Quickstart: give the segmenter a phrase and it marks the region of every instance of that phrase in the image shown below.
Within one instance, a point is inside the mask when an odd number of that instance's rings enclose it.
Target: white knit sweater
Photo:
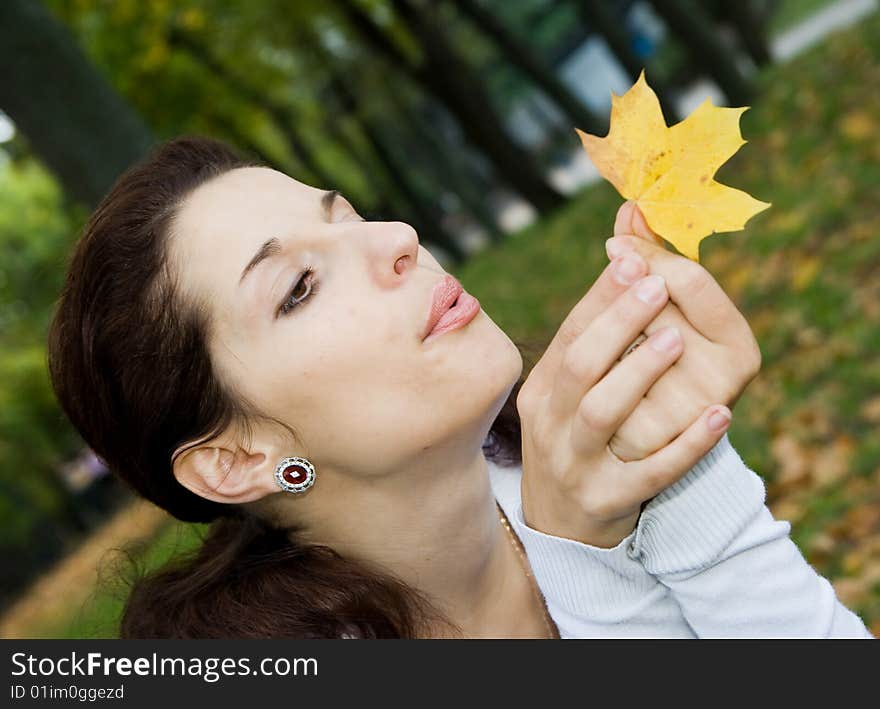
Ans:
[[[872,638],[861,619],[839,602],[829,581],[816,573],[789,537],[790,523],[775,520],[766,506],[763,480],[746,466],[725,435],[687,475],[652,500],[642,512],[636,530],[614,548],[606,549],[544,534],[524,524],[520,490],[521,468],[488,464],[493,492],[524,546],[533,572],[562,638],[607,638],[638,637],[661,638]]]

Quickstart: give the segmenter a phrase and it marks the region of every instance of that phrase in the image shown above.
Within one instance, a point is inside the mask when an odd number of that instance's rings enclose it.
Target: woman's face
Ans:
[[[435,285],[446,273],[419,241],[415,230],[402,222],[364,222],[344,197],[308,186],[269,168],[240,168],[227,173],[200,187],[185,201],[172,227],[170,258],[186,293],[208,304],[212,320],[209,348],[220,377],[261,411],[290,425],[299,437],[283,455],[307,455],[317,467],[359,477],[407,472],[432,454],[475,454],[523,368],[517,348],[482,310],[469,324],[423,343],[422,338]],[[314,273],[300,280],[307,267]]]

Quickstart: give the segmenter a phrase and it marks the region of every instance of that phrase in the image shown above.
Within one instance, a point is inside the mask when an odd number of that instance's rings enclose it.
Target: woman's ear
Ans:
[[[186,488],[204,498],[226,504],[235,504],[255,501],[279,490],[274,480],[274,456],[269,452],[258,450],[247,451],[231,441],[216,439],[184,450],[174,461],[173,472],[177,480]]]

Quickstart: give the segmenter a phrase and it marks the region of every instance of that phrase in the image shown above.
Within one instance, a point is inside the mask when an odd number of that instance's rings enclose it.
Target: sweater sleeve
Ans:
[[[790,523],[775,520],[765,504],[765,488],[762,479],[746,466],[726,435],[686,476],[662,492],[645,507],[635,531],[628,540],[627,557],[639,561],[650,574],[672,593],[689,625],[698,637],[873,638],[860,618],[840,603],[831,584],[811,567],[790,538]]]
[[[591,546],[577,541],[545,534],[527,526],[520,503],[511,521],[525,549],[536,580],[545,598],[549,612],[558,626],[561,638],[694,638],[694,634],[684,621],[681,611],[666,587],[647,572],[640,562],[630,557],[628,550],[635,535],[635,531],[614,548],[608,549]]]

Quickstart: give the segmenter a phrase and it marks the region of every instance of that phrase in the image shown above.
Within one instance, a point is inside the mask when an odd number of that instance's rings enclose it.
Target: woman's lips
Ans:
[[[429,333],[425,341],[427,342],[444,333],[462,327],[474,319],[479,312],[481,308],[479,301],[473,296],[462,290],[454,306],[445,313]]]
[[[477,299],[465,292],[458,280],[447,273],[433,288],[430,308],[422,339],[427,341],[445,332],[459,328],[470,322],[480,310],[480,305]]]

